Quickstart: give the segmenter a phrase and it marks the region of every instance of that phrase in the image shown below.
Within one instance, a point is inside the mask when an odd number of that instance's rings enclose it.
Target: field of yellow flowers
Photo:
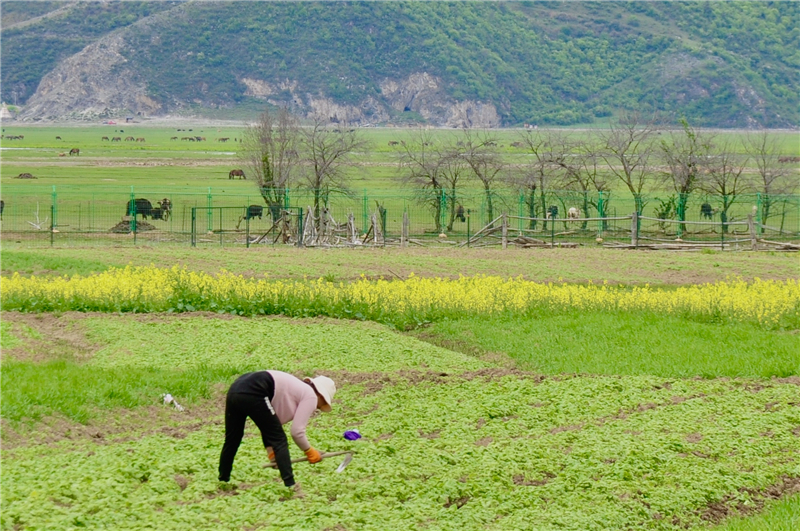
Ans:
[[[324,316],[377,321],[403,329],[451,317],[533,314],[537,312],[596,311],[650,312],[680,316],[713,322],[751,322],[766,328],[797,328],[800,323],[800,281],[791,279],[747,282],[737,279],[670,289],[589,284],[539,283],[518,278],[479,276],[452,279],[411,277],[406,280],[361,280],[348,283],[336,283],[323,280],[280,280],[247,278],[224,271],[216,275],[174,267],[170,269],[128,266],[124,268],[114,268],[96,275],[49,278],[14,276],[0,279],[3,310],[44,311],[161,312],[207,311],[243,315],[265,315],[280,314],[298,317]]]

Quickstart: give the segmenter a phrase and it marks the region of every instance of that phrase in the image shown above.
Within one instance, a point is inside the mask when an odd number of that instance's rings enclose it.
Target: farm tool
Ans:
[[[346,455],[346,456],[335,472],[342,472],[349,464],[352,460],[353,455],[354,451],[350,451],[341,451],[325,453],[321,453],[321,457],[324,461],[324,459],[341,455]],[[303,457],[290,460],[292,464],[308,461],[308,457]],[[271,462],[264,466],[273,468],[277,468],[277,463]]]

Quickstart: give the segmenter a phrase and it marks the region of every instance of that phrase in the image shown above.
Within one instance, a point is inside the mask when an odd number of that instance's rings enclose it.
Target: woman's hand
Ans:
[[[305,451],[305,454],[308,458],[308,462],[312,464],[320,462],[322,459],[321,454],[317,450],[311,447]]]

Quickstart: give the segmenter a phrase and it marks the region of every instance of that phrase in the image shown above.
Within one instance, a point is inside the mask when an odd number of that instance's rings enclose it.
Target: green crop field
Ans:
[[[800,522],[800,438],[798,320],[797,260],[787,253],[646,255],[595,249],[524,251],[431,249],[391,250],[221,250],[150,248],[88,249],[28,249],[4,244],[2,250],[3,313],[0,327],[2,347],[2,528],[231,529],[514,529],[791,530]],[[748,320],[699,319],[691,314],[619,311],[538,311],[483,319],[454,313],[404,332],[376,322],[325,318],[245,317],[216,313],[11,312],[13,272],[44,283],[72,274],[92,275],[126,264],[180,265],[214,274],[226,269],[248,278],[264,277],[298,282],[325,276],[325,284],[355,285],[358,278],[405,278],[488,274],[555,282],[659,285],[662,298],[703,281],[714,287],[732,275],[785,282],[771,298],[782,301],[783,325],[775,327]],[[301,376],[327,374],[338,383],[333,413],[314,416],[308,430],[312,444],[324,451],[355,450],[353,462],[340,474],[337,459],[294,466],[307,497],[295,499],[269,468],[255,428],[249,425],[229,485],[216,481],[216,469],[223,436],[224,392],[239,373],[266,368],[282,370]],[[163,393],[171,393],[186,411],[161,404]],[[343,439],[343,431],[358,428],[364,437],[356,442]],[[737,305],[765,304],[742,297]],[[364,290],[380,286],[362,279]]]

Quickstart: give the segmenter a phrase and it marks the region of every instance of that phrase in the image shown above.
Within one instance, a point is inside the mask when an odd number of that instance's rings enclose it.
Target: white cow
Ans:
[[[579,209],[575,207],[571,207],[568,211],[568,219],[573,220],[579,219],[580,217],[580,211]]]

